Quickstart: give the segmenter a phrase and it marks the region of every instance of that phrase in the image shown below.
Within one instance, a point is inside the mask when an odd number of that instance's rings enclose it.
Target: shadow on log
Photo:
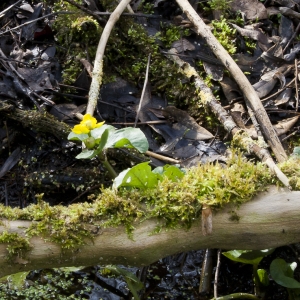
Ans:
[[[0,277],[22,271],[36,269],[72,266],[91,265],[119,264],[141,266],[151,264],[159,259],[176,253],[205,248],[240,249],[261,249],[272,248],[293,243],[300,242],[300,230],[299,226],[300,216],[300,191],[292,192],[271,186],[268,191],[261,193],[238,209],[228,206],[213,215],[213,231],[211,235],[203,236],[201,230],[201,220],[196,220],[189,230],[180,229],[163,231],[159,234],[150,235],[157,224],[155,219],[149,220],[135,226],[136,228],[133,233],[133,240],[129,239],[123,227],[100,229],[93,241],[75,250],[63,253],[58,245],[46,241],[42,238],[33,238],[29,240],[33,250],[28,252],[25,258],[17,259],[13,262],[8,263],[6,245],[0,245]],[[1,231],[14,232],[23,235],[30,222],[19,220],[5,222],[5,226],[1,226]],[[239,217],[239,221],[231,221],[232,211],[236,212]]]

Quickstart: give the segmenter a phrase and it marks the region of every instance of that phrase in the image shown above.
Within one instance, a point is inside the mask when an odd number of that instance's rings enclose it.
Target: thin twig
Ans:
[[[295,79],[295,78],[289,82],[290,83],[286,84],[284,88],[278,90],[278,91],[271,95],[265,98],[261,99],[262,103],[264,101],[266,101],[279,94],[284,90],[289,87],[293,82],[294,84]]]
[[[295,81],[296,97],[296,106],[295,111],[298,111],[299,101],[298,85],[298,67],[297,65],[298,61],[299,60],[295,59]]]
[[[20,25],[10,29],[3,32],[0,32],[0,36],[1,36],[7,33],[20,28],[35,22],[46,18],[54,15],[61,14],[74,14],[74,12],[64,11],[59,11],[61,12],[57,12],[51,13],[46,15],[35,19],[24,23]]]
[[[218,249],[217,256],[217,264],[215,273],[214,284],[214,298],[218,298],[217,297],[218,281],[220,269],[221,261],[221,249]]]
[[[292,41],[293,41],[297,34],[300,28],[300,21],[297,26],[295,31],[291,37],[283,50],[283,52],[284,54],[286,50]]]
[[[147,155],[155,158],[161,160],[171,163],[178,164],[180,164],[180,161],[172,158],[161,155],[150,151],[146,151],[145,154]]]
[[[284,141],[290,138],[295,135],[299,132],[299,129],[297,129],[297,130],[288,135],[284,138],[281,140]]]
[[[103,59],[106,46],[109,37],[112,29],[122,13],[126,8],[126,7],[130,2],[130,0],[122,0],[111,15],[104,28],[99,42],[96,54],[91,85],[90,86],[88,103],[86,113],[92,115],[94,114],[95,107],[96,107],[99,95],[101,85],[102,81],[103,65]]]
[[[138,108],[136,113],[135,124],[134,122],[134,127],[136,127],[138,121],[139,115],[142,105],[144,98],[145,93],[148,81],[149,70],[151,55],[150,53],[148,56],[148,58],[146,70],[145,78],[142,92]]]
[[[11,5],[7,8],[1,12],[0,13],[0,18],[2,18],[5,14],[5,13],[15,6],[19,4],[22,0],[20,0],[15,3]]]

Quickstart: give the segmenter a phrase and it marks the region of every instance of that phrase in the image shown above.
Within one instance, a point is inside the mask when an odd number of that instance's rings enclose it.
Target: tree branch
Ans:
[[[272,187],[266,192],[261,193],[251,201],[244,204],[238,209],[229,205],[218,212],[213,213],[213,233],[204,237],[201,233],[201,219],[196,220],[189,230],[180,229],[163,231],[159,234],[150,235],[157,224],[157,219],[152,219],[136,225],[133,234],[133,240],[129,239],[123,227],[102,229],[95,233],[95,227],[91,226],[94,236],[94,241],[88,243],[80,248],[63,253],[57,244],[50,243],[43,238],[37,237],[29,239],[32,249],[25,258],[16,258],[14,262],[7,263],[7,252],[5,244],[0,245],[0,277],[17,272],[34,269],[73,266],[103,264],[147,265],[159,259],[176,253],[205,248],[240,249],[261,249],[277,247],[300,241],[299,219],[300,201],[300,191],[291,192]],[[4,225],[0,227],[1,232],[6,230],[10,233],[17,233],[23,236],[31,222],[20,220],[16,221],[4,221]],[[238,214],[239,221],[230,220],[233,210]]]

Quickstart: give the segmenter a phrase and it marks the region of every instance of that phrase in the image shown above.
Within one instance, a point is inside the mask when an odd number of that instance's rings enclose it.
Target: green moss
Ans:
[[[20,236],[19,234],[15,233],[10,233],[6,231],[3,231],[0,235],[0,244],[4,244],[8,246],[6,247],[8,254],[7,259],[11,259],[16,256],[21,257],[28,251],[31,249],[29,242],[26,238]]]
[[[221,20],[212,21],[212,24],[214,28],[213,31],[214,36],[216,37],[223,47],[227,50],[229,54],[234,54],[236,51],[235,39],[236,35],[236,30],[231,28],[225,18],[221,17]]]
[[[288,160],[284,162],[279,164],[279,167],[283,172],[289,178],[290,182],[290,186],[295,190],[299,190],[300,188],[300,157],[296,156],[293,156]]]
[[[233,1],[223,0],[209,0],[208,3],[208,4],[213,12],[213,10],[220,10],[224,12],[230,8],[230,3]]]
[[[59,1],[55,6],[55,10],[58,11],[65,10],[71,12],[70,14],[59,14],[52,28],[56,31],[56,36],[57,42],[60,47],[58,47],[62,62],[64,83],[69,84],[73,84],[76,79],[83,68],[80,59],[90,57],[94,59],[96,52],[98,42],[102,32],[102,28],[94,18],[85,14],[85,13],[75,7],[64,1]]]
[[[208,205],[214,209],[219,209],[230,202],[237,207],[241,204],[249,200],[258,192],[262,190],[268,185],[277,181],[262,163],[255,164],[246,160],[240,155],[235,155],[228,163],[226,168],[220,164],[214,164],[200,165],[187,171],[186,175],[179,182],[173,182],[165,178],[155,189],[143,190],[131,190],[125,189],[115,190],[111,188],[104,189],[97,195],[92,195],[89,203],[73,204],[67,207],[58,205],[53,207],[42,200],[42,194],[37,196],[38,204],[29,206],[23,209],[6,207],[0,204],[0,219],[5,220],[27,220],[32,221],[30,226],[25,230],[26,238],[22,237],[15,233],[3,232],[0,238],[0,243],[7,244],[7,250],[10,258],[15,255],[21,255],[30,249],[29,238],[36,236],[42,237],[46,240],[60,245],[63,251],[79,247],[92,240],[99,227],[109,227],[124,226],[130,238],[135,225],[148,219],[156,218],[157,222],[156,233],[163,229],[182,227],[189,228],[195,220],[200,217],[203,204]],[[290,177],[290,182],[294,189],[300,189],[300,158],[292,158],[280,166],[285,174]]]
[[[151,62],[149,74],[153,93],[164,93],[169,100],[182,104],[187,104],[196,103],[197,98],[194,92],[194,88],[192,84],[188,82],[183,74],[179,74],[177,66],[171,62],[160,52],[159,47],[158,40],[162,40],[165,45],[169,45],[174,41],[185,35],[189,34],[188,30],[184,30],[174,26],[162,26],[162,30],[154,36],[148,35],[143,26],[136,24],[132,18],[122,16],[111,33],[108,42],[105,53],[104,62],[104,75],[103,82],[108,82],[117,75],[122,77],[136,84],[144,81],[148,55],[151,54]],[[56,7],[57,10],[71,10],[75,14],[65,15],[59,15],[54,26],[57,32],[56,37],[61,50],[60,53],[64,71],[63,73],[64,83],[70,84],[73,83],[83,69],[80,58],[89,58],[91,62],[95,57],[97,47],[103,28],[91,17],[85,16],[83,12],[62,1]],[[83,30],[86,26],[91,30]],[[104,1],[101,1],[102,5],[105,5]]]
[[[80,246],[93,239],[93,233],[100,227],[111,227],[123,225],[130,237],[135,225],[147,219],[154,218],[158,220],[156,231],[166,228],[173,228],[180,227],[189,228],[200,215],[203,203],[216,209],[221,208],[224,204],[231,203],[238,205],[249,200],[266,185],[270,183],[272,178],[265,166],[259,163],[256,165],[242,158],[239,154],[229,161],[226,168],[219,164],[211,165],[201,165],[188,170],[186,175],[178,182],[173,182],[167,179],[160,181],[156,189],[142,190],[132,190],[122,189],[118,191],[110,188],[104,189],[97,195],[92,196],[89,203],[73,204],[67,207],[58,205],[53,207],[42,200],[42,194],[38,196],[38,204],[29,206],[23,209],[11,208],[0,205],[0,218],[11,220],[28,220],[33,222],[25,232],[28,239],[35,236],[43,237],[45,240],[59,244],[63,250],[73,249]],[[8,253],[16,254],[19,249],[29,250],[29,241],[14,234],[3,233],[2,243],[8,243]]]

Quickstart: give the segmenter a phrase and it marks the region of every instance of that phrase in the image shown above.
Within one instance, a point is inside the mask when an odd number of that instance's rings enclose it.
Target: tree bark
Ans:
[[[228,206],[214,213],[212,235],[203,236],[201,232],[201,220],[196,220],[190,230],[180,229],[164,231],[158,234],[149,235],[157,224],[157,220],[153,219],[136,225],[133,234],[133,240],[129,239],[123,227],[102,229],[96,234],[93,242],[89,242],[80,248],[63,253],[58,245],[48,242],[42,238],[37,237],[30,239],[31,249],[24,258],[17,258],[13,261],[7,262],[7,252],[5,244],[0,245],[0,277],[22,271],[45,268],[88,265],[122,264],[140,266],[148,265],[162,258],[176,253],[205,248],[240,249],[263,249],[276,247],[293,243],[300,242],[300,231],[299,227],[300,213],[300,191],[292,192],[271,186],[268,191],[260,193],[252,200],[244,204],[239,208]],[[23,235],[30,222],[19,220],[17,221],[4,221],[4,225],[0,226],[0,232],[6,230],[10,233],[14,232]],[[231,221],[232,211],[236,212],[239,217],[238,221]]]

